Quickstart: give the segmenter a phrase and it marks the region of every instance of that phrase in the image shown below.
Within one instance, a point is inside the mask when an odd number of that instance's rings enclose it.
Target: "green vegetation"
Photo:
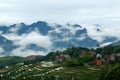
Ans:
[[[65,66],[70,67],[83,66],[85,64],[83,62],[75,59],[71,60],[69,60],[64,63]]]
[[[114,66],[112,65],[113,66],[108,66],[104,72],[102,73],[101,80],[120,80],[120,64],[115,64]]]
[[[60,80],[119,80],[120,72],[120,64],[117,64],[120,62],[120,58],[119,56],[115,57],[114,64],[111,64],[111,59],[110,61],[106,61],[104,60],[105,55],[110,55],[114,53],[117,53],[115,54],[116,56],[119,52],[120,54],[120,47],[118,46],[105,46],[107,47],[100,48],[100,47],[96,49],[97,50],[92,49],[77,47],[68,48],[68,49],[61,51],[51,52],[46,56],[45,57],[41,56],[30,56],[26,58],[18,57],[10,57],[12,56],[5,57],[1,57],[0,60],[0,67],[3,67],[1,68],[0,69],[0,80],[57,80],[55,79]],[[96,59],[96,55],[97,54],[99,54],[103,55],[101,56],[103,57],[98,60],[103,60],[103,64],[101,65],[95,65],[94,62]],[[41,65],[43,60],[46,61],[52,61],[54,64],[54,66],[50,67],[42,67]],[[58,58],[63,59],[60,63],[57,63],[56,59],[56,56],[61,56]],[[69,54],[70,58],[67,59],[67,57],[64,61],[64,57],[61,55],[65,55],[68,57]],[[17,63],[20,63],[22,62],[26,63],[22,65],[17,65]],[[5,66],[9,66],[8,70],[7,68],[6,70]],[[93,51],[94,52],[97,53],[95,54],[92,54]],[[60,68],[62,69],[57,69]]]
[[[86,48],[78,47],[73,47],[71,48],[67,48],[67,49],[62,51],[50,52],[46,57],[47,61],[49,59],[50,60],[54,60],[56,55],[67,54],[71,56],[72,58],[76,58],[80,56],[82,53],[82,51],[87,51],[85,52],[89,54],[90,53],[90,49]]]
[[[78,60],[84,62],[84,63],[87,62],[94,61],[95,60],[95,56],[85,55],[87,56],[82,57],[78,57]]]
[[[72,78],[74,78],[73,80],[98,80],[100,76],[100,72],[99,74],[100,69],[99,67],[91,66],[84,66],[68,67],[63,67],[63,69],[59,70],[54,70],[59,67],[59,65],[51,67],[42,67],[41,68],[40,63],[37,63],[32,65],[26,65],[28,66],[24,65],[22,66],[14,65],[10,70],[0,73],[0,80],[56,80],[56,77],[59,80],[59,79],[64,80],[72,80]],[[3,75],[1,78],[1,74]]]
[[[100,53],[104,55],[109,55],[113,53],[119,53],[120,51],[120,46],[114,46],[108,45],[110,46],[106,46],[102,48],[101,47],[96,49],[95,51],[98,53]]]
[[[3,67],[15,64],[22,62],[23,62],[23,57],[11,56],[7,56],[5,57],[0,57],[0,68]]]

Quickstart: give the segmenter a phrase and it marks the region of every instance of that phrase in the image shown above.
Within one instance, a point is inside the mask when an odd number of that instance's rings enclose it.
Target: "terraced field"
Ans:
[[[51,67],[41,67],[41,64],[39,63],[35,64],[23,65],[16,65],[12,66],[7,69],[4,68],[0,69],[1,73],[0,71],[0,80],[98,80],[100,76],[100,69],[96,68],[98,67],[91,66],[93,67],[89,66],[85,67],[86,66],[76,67],[62,67],[58,65]]]

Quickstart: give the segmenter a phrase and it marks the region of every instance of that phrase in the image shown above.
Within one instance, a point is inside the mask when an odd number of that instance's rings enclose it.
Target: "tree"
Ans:
[[[119,53],[120,51],[120,47],[116,47],[114,50],[114,53]]]

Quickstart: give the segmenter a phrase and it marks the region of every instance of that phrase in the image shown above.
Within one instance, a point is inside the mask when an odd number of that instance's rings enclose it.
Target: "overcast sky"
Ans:
[[[96,24],[96,23],[103,24],[107,24],[120,25],[120,0],[0,0],[0,24],[17,23],[24,22],[28,24],[35,22],[39,20],[55,23],[64,23],[71,22],[75,23]]]

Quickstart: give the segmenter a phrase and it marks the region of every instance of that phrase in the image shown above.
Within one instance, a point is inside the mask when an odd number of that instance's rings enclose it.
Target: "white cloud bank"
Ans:
[[[0,49],[0,54],[4,52],[4,50],[1,46]]]
[[[24,34],[20,36],[14,33],[8,34],[4,34],[3,36],[10,40],[12,40],[14,45],[16,45],[21,46],[15,49],[13,49],[13,52],[12,50],[11,55],[25,56],[32,55],[45,55],[49,52],[52,47],[51,48],[52,44],[52,43],[49,37],[50,36],[43,36],[42,36],[37,30],[33,31],[28,34]],[[40,47],[42,47],[48,50],[47,51],[46,53],[42,51],[36,51],[28,49],[26,49],[27,45],[29,45],[30,44],[34,44]]]
[[[120,30],[120,27],[118,26],[113,25],[115,26],[111,25],[113,26],[109,25],[111,26],[108,25],[102,25],[99,27],[94,26],[96,25],[89,25],[83,24],[83,27],[84,25],[87,29],[88,34],[91,38],[96,40],[100,42],[102,42],[105,38],[106,37],[115,37],[119,40],[120,40],[120,36],[118,35]],[[100,29],[102,31],[97,31],[97,29]]]
[[[0,49],[0,57],[6,56],[5,55],[1,54],[5,51],[1,46]]]
[[[29,44],[35,44],[39,46],[41,46],[45,48],[50,48],[52,44],[50,41],[50,38],[49,37],[40,35],[38,32],[34,32],[34,31],[30,33],[26,35],[27,34],[22,34],[24,35],[20,36],[21,38],[16,42],[15,43],[16,45],[27,46]]]
[[[36,51],[28,49],[24,49],[26,48],[23,46],[20,47],[15,49],[11,52],[12,57],[13,56],[21,56],[26,57],[30,55],[43,55],[43,56],[47,54],[47,51],[46,53],[43,51]]]

